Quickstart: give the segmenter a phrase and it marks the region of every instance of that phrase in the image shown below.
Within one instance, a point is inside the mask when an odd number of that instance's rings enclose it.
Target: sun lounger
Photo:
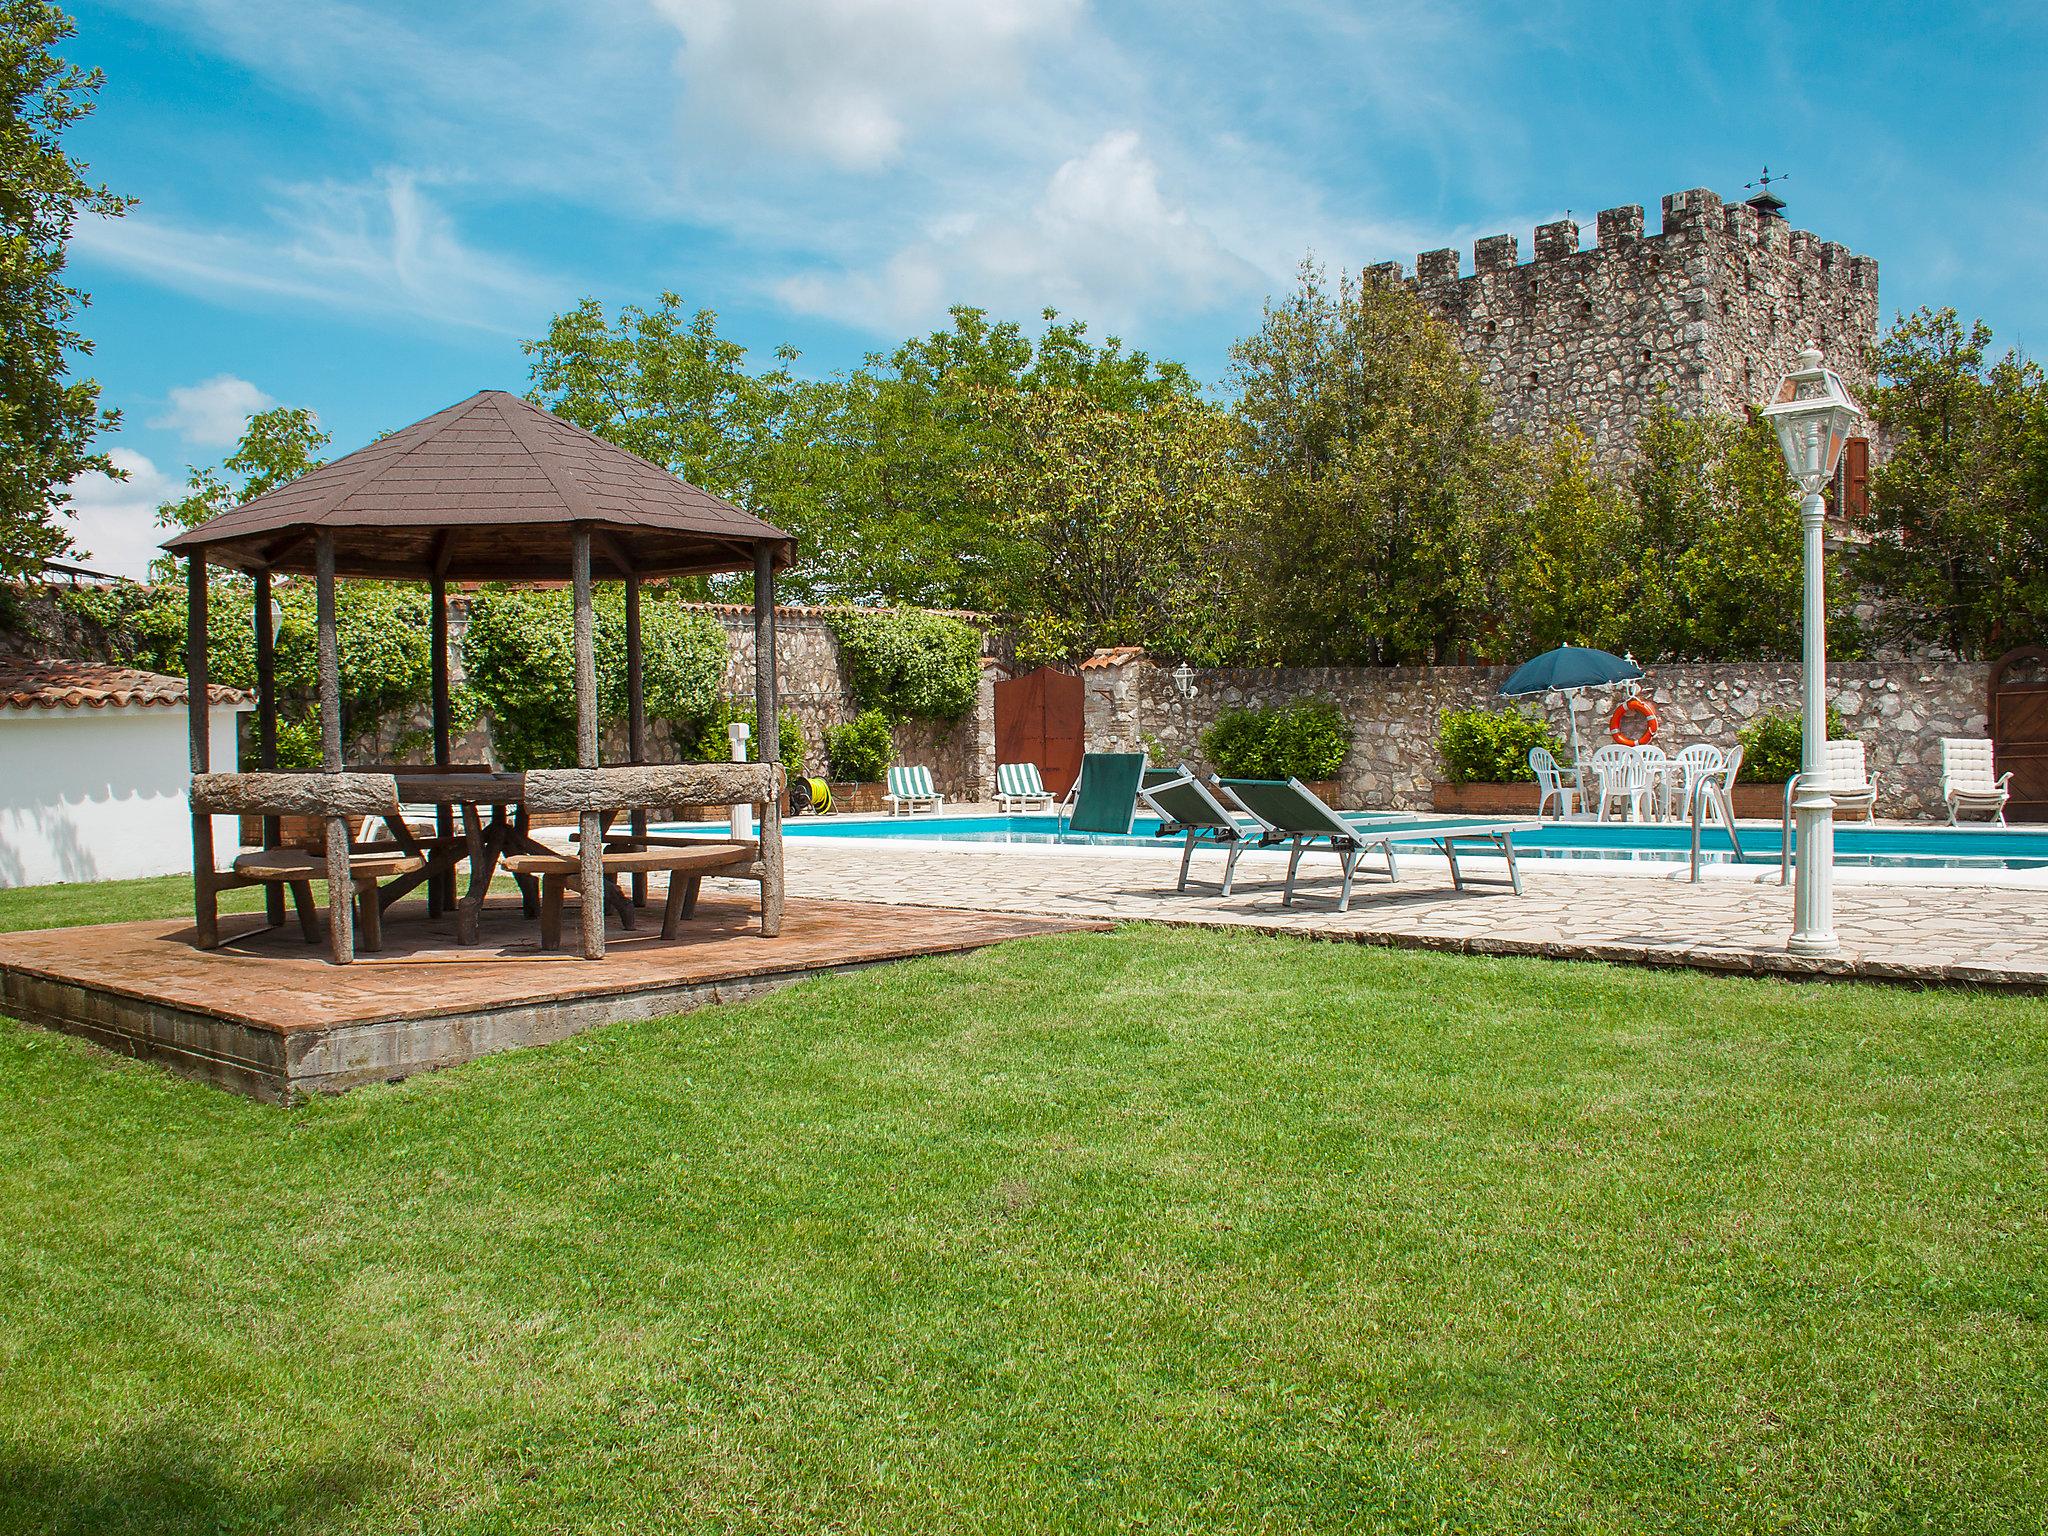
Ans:
[[[1220,890],[1223,895],[1230,895],[1237,861],[1246,846],[1264,830],[1255,820],[1240,819],[1205,782],[1183,764],[1175,770],[1147,769],[1143,776],[1138,796],[1161,821],[1156,836],[1185,835],[1177,891],[1188,889],[1191,858],[1199,843],[1228,849]]]
[[[1128,835],[1133,828],[1139,792],[1147,762],[1144,753],[1090,753],[1085,755],[1066,829],[1075,832]]]
[[[936,792],[929,767],[923,766],[896,766],[887,770],[885,801],[892,815],[902,814],[906,815],[923,811],[936,812],[943,804],[943,796]]]
[[[1258,822],[1263,830],[1255,847],[1289,847],[1290,857],[1282,905],[1291,905],[1300,861],[1305,853],[1323,848],[1338,856],[1343,877],[1336,910],[1347,912],[1357,867],[1368,852],[1378,851],[1385,859],[1390,880],[1399,878],[1394,846],[1401,843],[1435,845],[1447,858],[1456,890],[1464,891],[1468,882],[1459,862],[1459,843],[1481,842],[1493,845],[1505,858],[1512,890],[1520,896],[1522,887],[1512,843],[1512,833],[1534,824],[1526,820],[1478,821],[1467,818],[1425,817],[1390,814],[1344,816],[1333,810],[1298,779],[1284,781],[1228,779],[1218,781],[1223,796]]]
[[[1048,810],[1055,801],[1043,782],[1039,767],[1035,762],[999,764],[996,771],[996,802],[998,811],[1005,814]]]

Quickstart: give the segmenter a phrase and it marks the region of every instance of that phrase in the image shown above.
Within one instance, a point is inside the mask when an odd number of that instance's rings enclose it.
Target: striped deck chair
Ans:
[[[1027,762],[999,764],[996,771],[997,794],[996,799],[998,811],[1005,814],[1049,810],[1054,798],[1044,784],[1037,763]]]
[[[929,767],[921,766],[895,766],[887,770],[885,802],[891,815],[905,815],[938,810],[943,804],[943,796],[936,792]]]

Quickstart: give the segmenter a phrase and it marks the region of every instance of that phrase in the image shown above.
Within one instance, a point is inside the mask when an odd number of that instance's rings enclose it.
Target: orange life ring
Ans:
[[[1653,740],[1659,728],[1659,719],[1653,704],[1638,695],[1624,700],[1610,715],[1609,724],[1610,734],[1616,743],[1633,746],[1647,744]],[[1624,722],[1632,718],[1640,723],[1639,734],[1630,734],[1624,730]]]

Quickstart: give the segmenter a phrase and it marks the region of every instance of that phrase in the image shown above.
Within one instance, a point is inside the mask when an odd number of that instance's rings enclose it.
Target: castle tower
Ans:
[[[1519,263],[1516,236],[1498,234],[1475,242],[1473,274],[1462,275],[1456,249],[1422,252],[1410,279],[1396,262],[1369,268],[1369,277],[1408,282],[1430,312],[1451,327],[1466,355],[1478,364],[1496,403],[1495,427],[1541,439],[1569,420],[1587,433],[1601,462],[1612,467],[1629,459],[1642,422],[1660,396],[1683,411],[1708,410],[1733,415],[1762,402],[1802,347],[1816,342],[1860,399],[1869,389],[1865,351],[1877,335],[1878,264],[1747,204],[1724,204],[1713,192],[1699,188],[1663,198],[1661,232],[1646,236],[1640,205],[1601,211],[1593,248],[1581,250],[1578,223],[1566,218],[1535,229],[1533,262]]]

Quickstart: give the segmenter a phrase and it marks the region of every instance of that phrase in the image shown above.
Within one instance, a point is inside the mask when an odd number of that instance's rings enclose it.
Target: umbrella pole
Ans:
[[[1570,690],[1564,690],[1564,696],[1566,700],[1573,754],[1573,764],[1575,769],[1579,767],[1582,757],[1582,751],[1576,719],[1575,694]]]

